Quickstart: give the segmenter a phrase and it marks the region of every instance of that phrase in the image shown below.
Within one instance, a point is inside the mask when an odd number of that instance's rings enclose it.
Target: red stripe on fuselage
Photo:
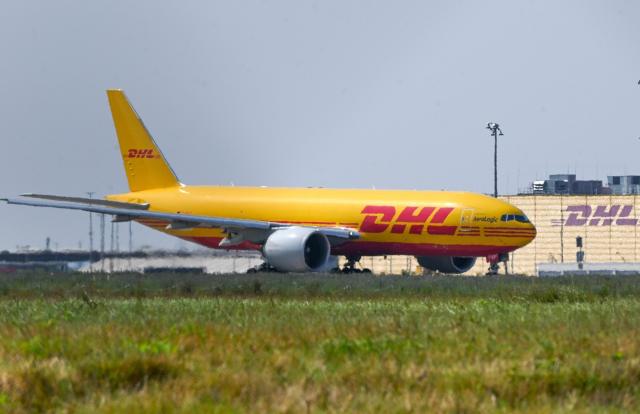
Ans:
[[[485,231],[485,235],[493,235],[497,236],[504,235],[513,235],[530,236],[534,236],[537,234],[534,232],[497,232]]]
[[[533,237],[536,235],[533,233],[485,233],[486,236],[514,236],[529,237]]]
[[[355,256],[362,255],[404,255],[423,256],[436,255],[451,256],[474,257],[481,257],[493,254],[506,253],[516,249],[520,246],[494,246],[472,245],[448,245],[420,243],[377,242],[362,241],[349,241],[338,246],[332,247],[331,255],[351,255]],[[212,248],[220,248],[219,244],[222,239],[221,237],[180,237],[186,240],[191,241]],[[260,250],[261,246],[250,242],[244,242],[236,246],[223,248],[227,250]]]
[[[489,228],[488,228],[485,229],[486,232],[503,233],[533,233],[536,231],[534,230],[525,229],[519,230],[520,229],[504,230],[503,229],[497,230]]]
[[[220,237],[204,237],[200,236],[188,237],[178,236],[182,239],[196,243],[202,245],[206,247],[225,250],[261,250],[261,246],[257,244],[245,241],[237,245],[232,246],[228,247],[220,247],[219,243],[224,239]]]
[[[506,253],[516,249],[520,246],[494,246],[472,245],[448,245],[436,244],[414,243],[377,242],[353,241],[332,248],[332,254],[337,255],[403,255],[422,256],[439,255],[446,256],[481,257],[489,254]]]
[[[499,235],[485,235],[485,237],[504,238],[506,237],[511,238],[530,238],[534,236],[532,235],[510,235],[503,234]]]
[[[530,228],[526,228],[508,227],[488,227],[485,229],[490,230],[502,230],[521,231],[529,231],[534,230]]]
[[[429,225],[427,228],[427,232],[432,235],[454,235],[457,229],[457,226],[435,226]]]

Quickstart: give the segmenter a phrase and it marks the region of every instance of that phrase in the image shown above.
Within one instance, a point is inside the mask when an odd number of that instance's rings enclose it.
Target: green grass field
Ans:
[[[9,412],[385,412],[619,412],[640,411],[640,277],[591,277],[546,279],[523,278],[417,277],[349,275],[250,275],[222,276],[190,275],[76,275],[20,274],[0,277],[0,411]]]

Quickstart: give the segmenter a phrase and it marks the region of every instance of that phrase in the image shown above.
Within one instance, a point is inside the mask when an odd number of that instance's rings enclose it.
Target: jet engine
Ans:
[[[326,236],[314,229],[302,227],[288,227],[276,231],[270,235],[264,244],[263,249],[263,254],[270,265],[281,271],[290,272],[298,272],[321,271],[326,269],[329,259],[331,246]]]
[[[416,258],[419,264],[424,268],[434,271],[438,271],[442,273],[457,274],[463,273],[471,269],[474,265],[476,261],[476,257],[463,257],[441,256],[422,256]]]

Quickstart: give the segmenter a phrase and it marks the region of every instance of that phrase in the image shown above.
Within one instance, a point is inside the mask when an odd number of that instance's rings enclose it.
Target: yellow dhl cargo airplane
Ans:
[[[521,210],[503,201],[480,194],[453,192],[358,190],[349,189],[188,186],[180,182],[150,134],[122,91],[109,89],[107,93],[128,181],[130,192],[108,196],[103,200],[36,194],[24,194],[18,198],[3,199],[11,204],[72,209],[112,215],[115,221],[135,221],[168,234],[212,248],[260,250],[269,268],[290,272],[323,271],[336,264],[335,256],[345,256],[347,260],[344,271],[354,271],[356,262],[363,256],[378,255],[413,255],[424,268],[447,273],[464,273],[474,265],[477,257],[486,257],[494,263],[505,258],[506,254],[529,243],[536,236],[536,230]]]

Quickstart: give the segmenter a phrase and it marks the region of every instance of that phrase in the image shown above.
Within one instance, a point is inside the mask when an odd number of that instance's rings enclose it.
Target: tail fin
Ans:
[[[132,192],[158,188],[173,187],[181,184],[168,163],[140,118],[128,101],[123,91],[119,90],[107,90],[109,102],[130,189]]]

